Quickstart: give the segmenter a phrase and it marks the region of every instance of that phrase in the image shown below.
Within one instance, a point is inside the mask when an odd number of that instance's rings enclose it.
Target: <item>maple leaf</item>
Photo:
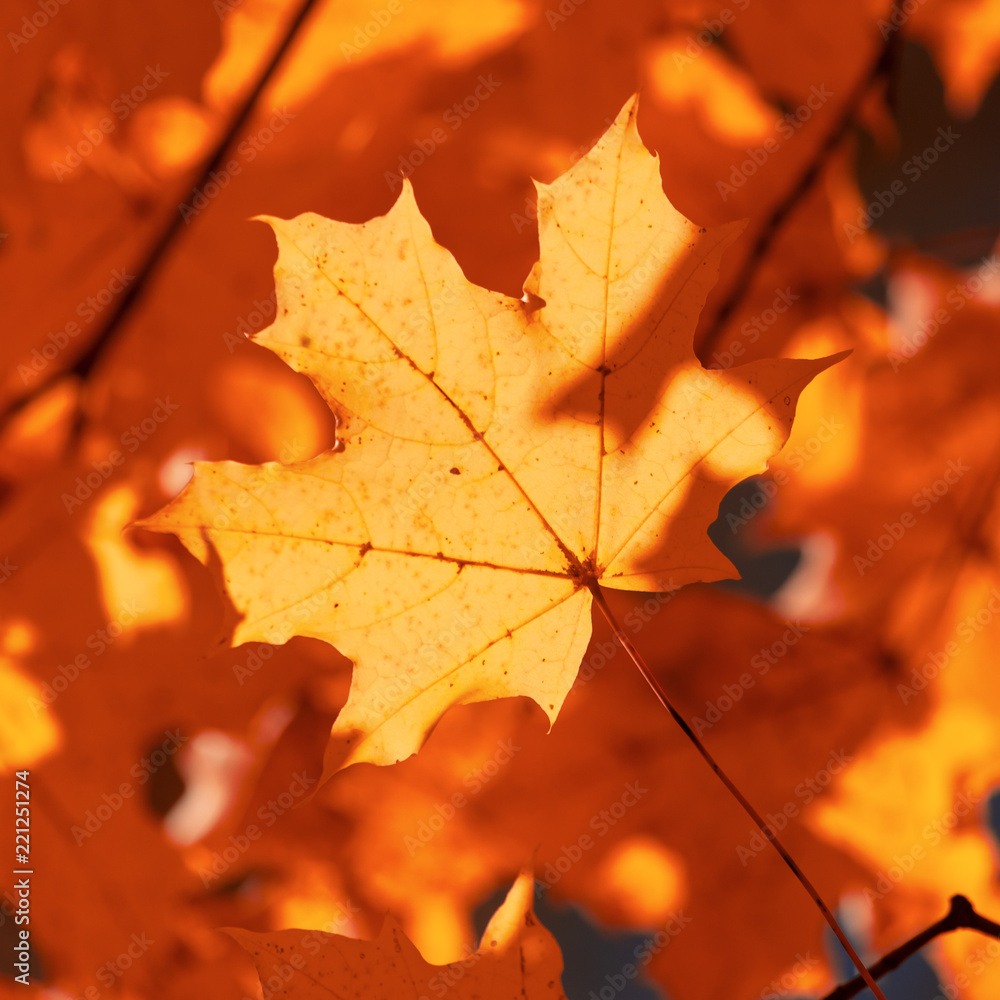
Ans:
[[[389,768],[348,768],[317,794],[317,804],[341,824],[343,840],[323,839],[330,872],[352,886],[353,901],[374,916],[390,911],[427,957],[457,954],[476,906],[534,849],[536,874],[551,899],[583,907],[600,926],[661,929],[678,910],[693,918],[681,941],[653,957],[647,971],[672,998],[754,997],[789,967],[794,952],[822,954],[823,919],[796,882],[785,875],[782,858],[765,848],[748,860],[746,844],[761,845],[723,787],[705,781],[704,764],[678,728],[664,727],[663,710],[638,672],[627,668],[607,623],[596,617],[590,648],[554,729],[547,735],[542,715],[528,699],[493,701],[447,714],[418,755]],[[691,586],[668,598],[610,591],[607,602],[648,656],[649,667],[745,794],[774,816],[791,798],[801,810],[782,832],[806,870],[821,871],[833,899],[866,877],[853,857],[810,833],[807,780],[831,764],[831,748],[852,755],[896,699],[892,680],[859,641],[845,643],[836,632],[817,625],[789,624],[758,603],[706,586]],[[290,825],[283,825],[245,866],[258,870],[297,856],[303,837]],[[743,934],[750,909],[769,930],[764,938]],[[771,643],[795,640],[778,659],[771,656]],[[318,730],[310,753],[321,753],[325,734]],[[726,963],[716,963],[720,940],[726,941]],[[254,817],[255,799],[237,828]]]
[[[538,185],[540,256],[518,300],[470,284],[451,255],[436,244],[407,184],[388,215],[357,226],[305,214],[291,221],[269,220],[278,238],[277,321],[254,339],[310,378],[338,417],[342,437],[334,450],[296,464],[197,463],[193,482],[172,503],[140,525],[176,534],[203,563],[217,550],[231,598],[243,616],[233,640],[286,642],[294,633],[326,639],[356,663],[349,699],[334,724],[325,770],[356,761],[390,763],[412,755],[449,705],[527,694],[555,721],[590,637],[591,589],[661,590],[731,575],[731,568],[705,535],[726,488],[764,467],[788,435],[799,392],[812,377],[843,355],[819,360],[767,360],[727,371],[704,371],[690,348],[694,329],[723,252],[741,227],[698,228],[672,207],[662,191],[657,159],[645,150],[637,133],[633,98],[591,152],[551,185]]]
[[[540,1000],[566,1000],[560,982],[563,965],[559,948],[549,932],[537,921],[532,908],[534,881],[530,866],[519,875],[504,901],[489,922],[477,951],[445,967],[428,964],[390,916],[385,920],[378,940],[371,942],[318,931],[286,930],[260,934],[229,928],[228,933],[252,954],[261,979],[269,994],[290,999],[353,995],[379,1000],[424,1000],[446,988],[460,998],[487,1000]]]

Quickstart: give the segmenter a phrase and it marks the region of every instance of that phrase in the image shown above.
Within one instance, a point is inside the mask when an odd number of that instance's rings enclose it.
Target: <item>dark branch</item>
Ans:
[[[869,68],[854,87],[839,116],[797,181],[773,210],[761,229],[751,250],[734,280],[728,294],[716,313],[711,325],[698,347],[699,355],[706,357],[716,348],[719,336],[748,291],[761,261],[766,256],[782,225],[810,189],[826,164],[827,158],[848,132],[866,95],[877,80],[884,76],[890,77],[896,58],[897,32],[892,32],[884,42]],[[901,6],[901,0],[895,0],[894,11]]]
[[[970,901],[964,895],[953,895],[951,899],[949,912],[942,918],[889,953],[869,968],[870,975],[876,980],[898,967],[931,940],[942,934],[959,929],[975,930],[994,938],[1000,939],[1000,925],[976,912]],[[859,975],[826,994],[821,1000],[848,1000],[865,989],[865,983]]]
[[[82,381],[86,380],[122,329],[124,322],[141,298],[184,224],[182,209],[211,178],[212,173],[222,167],[232,146],[253,112],[257,102],[318,0],[304,0],[294,17],[290,21],[281,42],[202,168],[196,181],[153,242],[138,267],[136,276],[112,305],[106,320],[98,335],[70,367],[38,383],[28,392],[14,401],[0,416],[0,430],[31,402],[39,397],[56,382],[68,376],[76,376]]]

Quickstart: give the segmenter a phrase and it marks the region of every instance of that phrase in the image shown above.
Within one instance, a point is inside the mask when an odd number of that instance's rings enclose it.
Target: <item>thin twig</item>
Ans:
[[[782,844],[775,833],[721,767],[669,699],[662,687],[617,621],[596,581],[591,579],[588,586],[598,607],[610,625],[618,641],[625,650],[661,704],[670,714],[686,736],[765,837],[772,845],[813,900],[877,1000],[887,1000],[851,944],[832,912],[798,864]]]
[[[249,119],[260,97],[318,0],[304,0],[287,27],[283,38],[210,156],[203,166],[195,183],[179,203],[162,230],[152,243],[138,267],[136,276],[111,306],[103,327],[89,346],[70,366],[39,382],[27,393],[17,398],[0,416],[0,429],[4,428],[13,417],[45,392],[57,381],[71,375],[86,380],[122,329],[126,318],[139,301],[169,249],[184,226],[183,208],[211,178],[212,173],[222,167],[234,142]]]
[[[734,280],[726,297],[716,313],[711,325],[698,346],[699,355],[706,358],[717,346],[718,340],[726,324],[749,290],[758,267],[774,241],[782,224],[809,190],[825,166],[828,156],[848,132],[867,93],[880,76],[890,73],[895,61],[895,49],[898,32],[893,32],[887,37],[869,68],[858,82],[845,103],[841,113],[795,184],[774,208],[758,234],[753,246]],[[902,0],[894,0],[893,11],[902,6]]]
[[[904,961],[937,936],[958,929],[968,929],[975,930],[994,938],[1000,939],[1000,925],[976,912],[970,901],[964,895],[951,896],[949,912],[945,916],[898,947],[873,964],[868,971],[873,978],[877,979],[900,966]],[[849,1000],[865,988],[867,981],[857,976],[823,996],[822,1000]]]

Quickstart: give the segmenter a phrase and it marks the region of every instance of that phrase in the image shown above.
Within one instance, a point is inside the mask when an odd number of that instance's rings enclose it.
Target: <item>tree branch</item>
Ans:
[[[970,901],[963,895],[958,894],[951,897],[949,911],[945,916],[886,955],[867,969],[872,978],[878,979],[898,967],[930,941],[940,935],[958,929],[976,930],[991,937],[1000,939],[1000,925],[976,912]],[[821,1000],[848,1000],[862,991],[867,983],[858,975],[826,995]]]
[[[858,108],[871,87],[882,75],[890,75],[895,62],[897,31],[887,37],[869,68],[856,85],[845,103],[841,113],[795,184],[770,213],[704,337],[698,347],[698,353],[705,358],[717,347],[719,338],[726,324],[748,292],[759,265],[770,249],[783,223],[809,190],[823,169],[829,155],[847,133],[857,114]],[[894,0],[893,13],[902,6],[902,0]]]
[[[138,266],[136,276],[111,306],[107,317],[98,335],[72,365],[39,382],[0,413],[0,430],[6,427],[12,418],[61,379],[74,375],[84,381],[91,373],[122,329],[125,320],[147,289],[154,275],[183,226],[184,220],[181,209],[225,162],[230,148],[249,119],[259,99],[310,13],[317,4],[317,0],[304,0],[285,30],[284,36],[230,124],[203,165],[194,184],[180,202]],[[80,427],[78,411],[76,431]]]

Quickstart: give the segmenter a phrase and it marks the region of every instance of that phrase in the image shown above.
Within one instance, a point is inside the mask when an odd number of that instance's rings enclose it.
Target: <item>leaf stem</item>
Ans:
[[[662,687],[617,621],[596,581],[591,579],[588,586],[598,607],[610,625],[617,640],[628,654],[661,704],[670,714],[689,740],[780,856],[813,900],[859,972],[861,981],[871,990],[876,1000],[887,1000],[851,944],[832,912],[823,900],[818,891],[780,841],[774,832],[714,758],[680,713],[673,705]]]
[[[939,920],[914,936],[873,964],[868,971],[876,979],[895,969],[926,944],[939,935],[958,929],[972,929],[1000,940],[1000,924],[988,919],[977,912],[966,896],[956,894],[951,897],[949,912]],[[856,976],[824,996],[821,1000],[849,1000],[863,990],[867,981],[860,976]]]

